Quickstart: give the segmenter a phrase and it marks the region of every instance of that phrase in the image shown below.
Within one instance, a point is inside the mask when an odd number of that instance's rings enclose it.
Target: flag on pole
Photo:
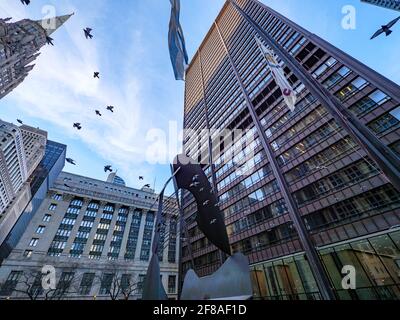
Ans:
[[[171,11],[171,17],[169,27],[169,46],[170,56],[175,75],[176,80],[184,80],[185,76],[185,71],[188,64],[188,55],[186,49],[185,41],[182,28],[180,24],[180,0],[170,0],[172,8]]]
[[[290,84],[284,73],[282,66],[278,64],[278,63],[273,52],[268,49],[261,41],[257,36],[255,38],[258,45],[268,64],[270,70],[277,84],[281,90],[286,104],[292,112],[294,112],[297,99],[297,95],[296,93]]]

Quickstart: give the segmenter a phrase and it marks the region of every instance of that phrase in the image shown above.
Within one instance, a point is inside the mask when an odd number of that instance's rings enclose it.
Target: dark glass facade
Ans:
[[[285,74],[296,91],[298,99],[295,111],[291,112],[285,104],[281,90],[276,84],[255,41],[256,31],[232,5],[227,1],[189,66],[186,77],[184,127],[191,130],[184,138],[184,150],[190,156],[201,161],[208,160],[204,168],[218,193],[233,251],[245,253],[250,259],[255,297],[265,299],[321,299],[321,288],[292,218],[299,215],[304,223],[324,274],[337,299],[400,299],[400,269],[398,261],[398,233],[396,227],[400,226],[400,195],[377,165],[325,107],[286,65],[282,64]],[[258,1],[252,0],[235,1],[247,14],[302,66],[303,72],[309,74],[357,117],[361,125],[365,126],[398,155],[400,140],[400,87],[317,36],[304,29]],[[188,242],[182,242],[182,277],[191,266],[192,257],[195,270],[201,277],[215,272],[225,259],[205,238],[195,223],[196,207],[191,196],[186,192],[183,196],[183,208],[192,250],[188,250]],[[210,139],[193,134],[205,129],[228,130],[243,129],[243,142],[249,134],[253,139],[247,144],[224,145],[213,132]],[[347,291],[341,289],[341,270],[346,264],[356,267],[359,286],[357,290]],[[273,173],[279,172],[285,184]],[[233,158],[229,151],[237,148]],[[292,205],[287,204],[287,199],[292,199]]]
[[[30,178],[31,182],[30,181],[32,199],[22,214],[14,227],[0,248],[0,261],[6,258],[17,244],[27,227],[32,218],[35,214],[46,197],[48,191],[52,186],[63,169],[65,164],[67,146],[62,144],[48,140],[47,142],[45,155],[42,161]]]

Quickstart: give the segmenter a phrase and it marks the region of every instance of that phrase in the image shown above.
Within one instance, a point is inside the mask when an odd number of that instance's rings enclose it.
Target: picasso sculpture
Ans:
[[[252,290],[248,259],[242,254],[232,255],[223,215],[220,210],[217,196],[201,166],[192,159],[184,155],[178,155],[175,159],[173,165],[174,174],[167,182],[159,197],[159,204],[156,225],[156,230],[153,243],[153,254],[144,285],[143,300],[166,300],[167,296],[161,282],[158,255],[159,231],[163,222],[163,199],[166,186],[174,178],[177,189],[186,189],[194,196],[197,206],[197,213],[196,220],[199,228],[209,240],[214,245],[229,257],[218,271],[211,275],[200,279],[194,270],[189,270],[186,275],[181,296],[182,300],[236,299],[249,299],[252,295]]]

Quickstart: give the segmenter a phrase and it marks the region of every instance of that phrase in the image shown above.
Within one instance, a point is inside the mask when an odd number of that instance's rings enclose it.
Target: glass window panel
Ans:
[[[364,288],[371,288],[372,286],[370,279],[366,273],[363,268],[364,264],[360,264],[358,259],[362,260],[362,253],[360,253],[360,248],[353,248],[349,245],[344,245],[336,248],[335,247],[335,251],[343,266],[347,265],[354,266],[356,270],[356,278],[357,294],[360,299],[376,299],[376,297],[372,290],[361,290]]]
[[[286,271],[287,271],[288,276],[291,281],[291,286],[295,295],[299,295],[298,296],[299,299],[303,299],[305,295],[301,295],[306,292],[305,291],[303,285],[302,280],[299,273],[295,262],[293,258],[289,258],[284,260],[284,263],[287,267]]]
[[[319,290],[309,265],[304,256],[297,256],[299,257],[295,257],[295,263],[300,276],[303,282],[305,292],[308,294],[308,298],[311,298],[310,294],[320,293],[319,292]]]
[[[272,299],[276,299],[276,300],[280,299],[280,295],[279,285],[275,275],[274,269],[271,263],[266,263],[264,266],[267,283],[268,287],[268,291],[270,292],[269,297]]]
[[[352,248],[354,249],[354,253],[360,261],[365,271],[368,275],[375,285],[381,286],[390,285],[394,283],[390,275],[386,270],[384,266],[375,251],[367,240],[362,241],[351,244]]]
[[[395,283],[400,284],[400,265],[397,263],[400,258],[400,252],[391,239],[388,234],[381,236],[370,239],[370,242],[373,247],[378,255],[379,258],[384,265],[384,269],[379,271],[386,273],[391,276]]]

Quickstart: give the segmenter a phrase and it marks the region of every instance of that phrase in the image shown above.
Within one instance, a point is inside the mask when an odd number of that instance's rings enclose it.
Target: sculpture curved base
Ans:
[[[232,256],[212,275],[201,278],[200,279],[193,270],[189,270],[186,275],[182,291],[181,300],[249,300],[253,295],[249,264],[248,258],[240,253]]]

